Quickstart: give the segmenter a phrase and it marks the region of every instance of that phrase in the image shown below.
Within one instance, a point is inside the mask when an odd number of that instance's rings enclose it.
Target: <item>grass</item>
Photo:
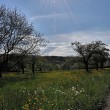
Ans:
[[[107,89],[110,83],[110,70],[96,71],[95,70],[90,73],[86,73],[82,70],[77,70],[75,71],[56,71],[49,73],[39,73],[34,76],[29,75],[25,75],[5,74],[1,80],[0,78],[0,110],[97,110],[101,107],[103,98],[104,98]]]

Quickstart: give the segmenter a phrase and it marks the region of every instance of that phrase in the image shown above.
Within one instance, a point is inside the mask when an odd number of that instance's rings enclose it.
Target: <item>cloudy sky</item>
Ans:
[[[44,51],[46,55],[66,56],[69,55],[75,55],[71,47],[71,42],[78,41],[83,42],[81,43],[86,43],[97,40],[101,40],[105,43],[109,45],[110,45],[110,0],[0,0],[0,4],[4,4],[9,7],[12,8],[18,8],[18,9],[21,13],[25,14],[29,22],[33,24],[36,30],[44,34],[44,38],[50,41],[50,43],[42,50]]]

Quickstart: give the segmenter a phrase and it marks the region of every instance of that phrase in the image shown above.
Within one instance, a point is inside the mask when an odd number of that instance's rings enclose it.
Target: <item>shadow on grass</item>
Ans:
[[[33,75],[22,74],[20,75],[8,76],[9,75],[3,76],[5,77],[0,78],[0,88],[1,88],[8,84],[13,83],[25,81],[31,80],[35,79],[35,76]]]

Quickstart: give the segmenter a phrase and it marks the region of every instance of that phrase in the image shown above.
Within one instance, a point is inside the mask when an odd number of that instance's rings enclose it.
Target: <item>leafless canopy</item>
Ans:
[[[91,57],[93,57],[94,54],[96,57],[96,53],[97,55],[100,51],[100,53],[105,53],[105,52],[110,50],[106,49],[106,45],[100,41],[96,41],[86,44],[80,44],[82,43],[75,41],[77,42],[73,42],[72,45],[73,48],[78,54],[82,59],[82,61],[84,64],[86,68],[86,71],[88,71],[88,67]]]
[[[39,50],[39,46],[44,45],[45,40],[43,39],[41,34],[36,32],[35,31],[32,25],[27,22],[29,21],[27,21],[25,16],[24,15],[19,13],[17,10],[18,9],[13,9],[13,10],[8,8],[5,6],[1,6],[0,9],[0,68],[2,68],[2,65],[8,61],[8,57],[10,53],[15,52],[13,53],[25,54],[29,53],[29,54],[38,52]]]

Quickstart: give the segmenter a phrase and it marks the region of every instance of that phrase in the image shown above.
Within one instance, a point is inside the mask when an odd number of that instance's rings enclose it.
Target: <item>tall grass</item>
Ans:
[[[5,75],[3,79],[0,81],[1,85],[0,92],[0,110],[97,110],[101,107],[102,101],[105,95],[107,89],[110,83],[110,76],[109,71],[105,70],[106,71],[94,71],[88,74],[83,71],[58,71],[50,73],[36,74],[35,76],[21,75],[14,75],[8,76],[10,75]]]

